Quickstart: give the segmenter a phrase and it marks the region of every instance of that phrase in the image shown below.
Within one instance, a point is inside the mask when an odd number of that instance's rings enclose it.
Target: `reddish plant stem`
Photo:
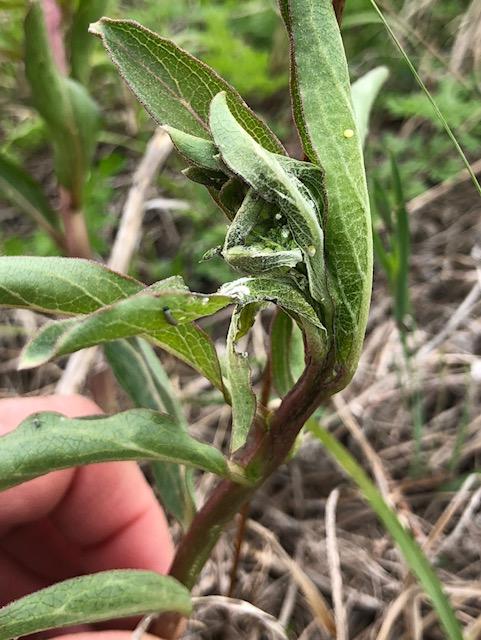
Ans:
[[[333,5],[337,21],[339,25],[340,26],[341,26],[343,13],[344,12],[345,4],[346,0],[333,0]]]
[[[208,559],[225,526],[251,497],[259,487],[283,462],[291,451],[300,430],[318,406],[336,391],[342,374],[332,375],[333,361],[329,357],[322,367],[317,361],[308,360],[304,373],[269,420],[263,421],[264,427],[263,437],[259,438],[259,429],[254,429],[257,435],[242,453],[238,462],[244,466],[247,474],[257,479],[251,486],[242,486],[227,480],[219,483],[195,518],[189,530],[180,543],[169,573],[188,588],[192,589],[205,563]],[[160,616],[153,626],[153,633],[170,640],[178,639],[182,622],[181,617],[174,615]]]
[[[92,258],[92,254],[84,215],[81,209],[76,206],[73,200],[71,193],[65,189],[60,188],[60,210],[63,222],[65,242],[67,248],[67,252],[70,257],[76,257],[90,259]]]
[[[228,593],[228,597],[233,597],[237,583],[237,576],[241,552],[246,530],[246,526],[250,504],[248,501],[243,506],[240,512],[236,539],[235,543],[234,556],[230,576],[230,583]]]

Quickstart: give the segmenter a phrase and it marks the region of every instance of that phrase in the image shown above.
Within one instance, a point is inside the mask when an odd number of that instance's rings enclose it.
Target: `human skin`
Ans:
[[[110,462],[54,472],[2,492],[0,498],[0,605],[59,581],[83,574],[118,568],[137,568],[167,573],[173,554],[173,545],[164,513],[137,464],[130,462]],[[11,398],[0,400],[0,436],[12,430],[27,416],[39,411],[56,411],[71,417],[98,414],[102,411],[90,400],[81,396],[48,396],[40,398]],[[127,640],[129,633],[120,631],[77,633],[76,640]],[[92,629],[84,625],[83,631]]]

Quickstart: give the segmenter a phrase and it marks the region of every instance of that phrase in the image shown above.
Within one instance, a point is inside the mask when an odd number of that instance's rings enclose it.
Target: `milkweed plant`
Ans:
[[[179,621],[192,613],[191,591],[222,530],[256,490],[287,459],[303,426],[322,403],[349,383],[358,366],[367,320],[372,284],[372,241],[369,203],[362,151],[370,107],[388,72],[376,68],[351,86],[339,27],[331,0],[280,0],[279,9],[289,35],[292,111],[305,159],[289,158],[281,142],[232,87],[213,70],[171,42],[132,21],[103,18],[90,26],[90,33],[100,38],[121,76],[155,121],[166,130],[186,165],[185,178],[204,185],[229,224],[222,246],[213,247],[207,258],[217,255],[233,268],[237,277],[210,296],[190,291],[178,275],[149,286],[92,261],[70,258],[0,257],[0,304],[63,316],[44,325],[22,350],[20,367],[29,368],[93,345],[102,345],[115,374],[139,407],[107,417],[72,419],[56,413],[40,413],[26,419],[14,432],[0,438],[0,489],[5,489],[58,469],[110,460],[150,461],[165,508],[180,522],[184,532],[168,576],[137,570],[109,571],[67,580],[0,608],[0,640],[5,640],[51,628],[142,614],[163,614],[152,629],[164,637],[179,637]],[[152,344],[175,356],[204,376],[232,408],[232,430],[227,454],[193,437]],[[268,346],[272,380],[280,402],[270,403],[252,387],[249,358],[237,344],[251,329],[257,315],[268,305],[276,307]],[[232,310],[225,354],[221,364],[212,340],[195,322],[227,307]],[[220,479],[200,508],[195,504],[192,469],[216,474]],[[422,580],[427,570],[414,554],[411,566]]]

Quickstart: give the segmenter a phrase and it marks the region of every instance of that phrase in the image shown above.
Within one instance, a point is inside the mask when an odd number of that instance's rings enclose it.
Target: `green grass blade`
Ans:
[[[380,493],[365,472],[344,446],[324,428],[310,421],[308,427],[312,434],[320,440],[328,452],[351,479],[356,483],[364,497],[392,537],[399,548],[407,564],[420,583],[430,599],[449,640],[463,640],[462,630],[440,581],[434,569],[418,544],[403,526],[396,514],[387,504]]]
[[[403,190],[401,178],[395,157],[391,154],[390,160],[393,183],[393,188],[396,204],[395,208],[396,220],[395,235],[396,257],[396,270],[394,286],[395,304],[395,314],[397,323],[403,333],[405,323],[406,313],[408,313],[410,304],[409,297],[409,274],[410,240],[409,215],[406,208],[406,203]]]
[[[374,0],[369,0],[401,54],[414,77],[431,104],[436,115],[440,121],[447,134],[453,143],[466,168],[477,191],[481,196],[481,186],[466,157],[462,148],[458,142],[453,132],[440,109],[410,59],[404,48],[399,40],[396,36],[384,15]]]

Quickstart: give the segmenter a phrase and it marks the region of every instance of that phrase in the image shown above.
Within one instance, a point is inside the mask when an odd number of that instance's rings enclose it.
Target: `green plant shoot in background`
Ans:
[[[42,5],[39,0],[30,3],[24,22],[24,50],[25,72],[31,93],[31,101],[43,122],[53,150],[55,173],[58,184],[58,208],[53,208],[39,183],[14,160],[4,153],[0,154],[0,192],[20,210],[33,218],[51,237],[61,252],[73,256],[87,258],[91,257],[91,249],[83,211],[85,187],[92,163],[100,125],[100,116],[98,108],[85,87],[90,67],[90,52],[92,42],[87,33],[88,24],[104,13],[107,0],[81,0],[69,19],[70,27],[64,42],[62,38],[62,17],[59,9],[53,2],[49,25],[47,24]]]
[[[153,462],[164,503],[185,529],[168,577],[135,570],[106,572],[61,583],[15,602],[0,610],[0,640],[61,626],[140,614],[169,613],[157,619],[152,630],[163,637],[178,638],[180,619],[191,614],[191,590],[225,526],[265,480],[287,459],[303,426],[321,404],[349,383],[358,365],[368,315],[372,277],[372,234],[362,148],[366,136],[369,108],[386,75],[385,68],[374,71],[351,89],[343,45],[332,0],[280,0],[280,11],[291,42],[291,93],[294,118],[306,161],[289,157],[277,137],[232,87],[213,70],[174,44],[132,21],[103,18],[89,28],[101,40],[126,83],[156,121],[165,128],[186,165],[185,177],[204,186],[230,223],[223,243],[209,253],[221,258],[241,276],[210,295],[191,292],[180,277],[174,276],[150,285],[82,259],[13,257],[0,258],[0,304],[67,316],[45,325],[23,350],[21,367],[32,367],[92,345],[104,344],[115,374],[140,407],[108,417],[70,419],[55,413],[36,414],[3,439],[0,451],[0,488],[5,489],[57,469],[107,460],[147,460]],[[181,410],[148,341],[179,358],[201,373],[232,407],[232,428],[228,455],[190,436]],[[355,481],[397,543],[407,563],[428,594],[449,639],[462,639],[461,629],[435,573],[419,547],[347,452],[323,429],[311,429]],[[278,308],[269,348],[274,352],[285,335],[289,343],[285,358],[276,360],[275,381],[282,402],[272,411],[252,387],[248,354],[239,350],[238,341],[249,332],[258,313],[270,303]],[[232,312],[223,368],[212,341],[195,321],[231,306]],[[222,478],[197,512],[192,490],[192,467]],[[79,204],[81,170],[58,176],[74,203]],[[59,95],[66,101],[70,90],[62,84]],[[44,95],[38,102],[48,123]],[[85,67],[76,65],[78,77],[84,77]]]

